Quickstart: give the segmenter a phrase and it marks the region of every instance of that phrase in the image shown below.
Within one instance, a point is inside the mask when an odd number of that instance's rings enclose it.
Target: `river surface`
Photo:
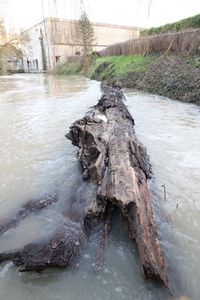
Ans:
[[[100,95],[99,83],[79,76],[59,77],[40,75],[17,75],[0,77],[0,219],[4,219],[14,214],[27,200],[40,198],[46,195],[58,194],[60,201],[36,215],[30,215],[16,227],[0,236],[0,252],[17,249],[54,231],[62,216],[62,201],[70,201],[70,196],[73,190],[79,198],[83,197],[79,169],[76,157],[76,150],[64,136],[73,121],[82,117],[89,108],[96,103]],[[154,207],[161,243],[167,257],[172,292],[177,295],[187,295],[195,300],[199,300],[200,290],[200,129],[200,108],[194,105],[186,104],[157,96],[126,90],[127,100],[126,104],[135,119],[137,135],[146,147],[151,159],[154,174],[153,193],[157,195],[154,199]],[[98,274],[94,273],[94,261],[97,249],[97,241],[92,238],[84,251],[83,257],[72,270],[48,270],[41,274],[33,273],[21,273],[10,263],[0,265],[0,300],[97,300],[156,300],[169,299],[169,295],[165,289],[151,282],[145,282],[142,278],[137,250],[134,244],[125,235],[116,215],[113,221],[112,231],[104,253],[104,268]],[[73,204],[72,212],[76,214],[80,208]],[[166,202],[163,196],[163,183],[166,188]]]

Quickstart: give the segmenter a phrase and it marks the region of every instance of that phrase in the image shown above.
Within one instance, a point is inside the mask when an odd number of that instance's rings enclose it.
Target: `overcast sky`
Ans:
[[[121,0],[84,0],[86,9],[92,21],[125,25],[130,25],[144,27],[148,27],[157,26],[191,16],[200,13],[200,0]],[[41,20],[43,16],[47,17],[48,16],[64,18],[76,18],[79,14],[81,0],[0,0],[0,15],[3,15],[7,19],[8,23],[23,29],[28,27]],[[150,8],[149,6],[149,2],[151,2]]]

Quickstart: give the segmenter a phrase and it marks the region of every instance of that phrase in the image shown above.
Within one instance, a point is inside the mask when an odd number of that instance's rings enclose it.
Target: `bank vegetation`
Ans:
[[[183,19],[177,22],[170,23],[162,26],[156,27],[155,27],[141,31],[141,36],[144,36],[153,35],[165,33],[176,32],[182,31],[195,28],[200,28],[200,14],[187,18]]]
[[[145,36],[125,42],[112,45],[94,55],[93,56],[92,62],[87,74],[89,78],[97,80],[105,80],[109,82],[117,80],[121,82],[124,87],[132,88],[182,101],[193,103],[200,105],[200,38],[199,15],[176,23],[176,32],[162,33],[166,31],[162,29],[155,31],[163,34],[157,34]],[[78,59],[74,57],[71,61],[69,60],[64,64],[56,66],[52,73],[56,74],[84,74],[82,61],[80,56]],[[188,30],[179,32],[178,29],[187,28]],[[165,29],[170,29],[167,24]],[[197,29],[190,29],[193,27],[197,27]],[[170,24],[171,28],[175,25]]]

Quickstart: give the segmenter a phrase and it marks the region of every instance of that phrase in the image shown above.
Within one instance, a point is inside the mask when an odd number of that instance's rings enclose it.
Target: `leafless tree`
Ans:
[[[7,35],[5,27],[4,20],[1,16],[0,18],[0,46],[5,44],[7,41]]]

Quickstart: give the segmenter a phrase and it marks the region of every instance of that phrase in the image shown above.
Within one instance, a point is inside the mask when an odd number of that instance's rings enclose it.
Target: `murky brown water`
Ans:
[[[38,75],[18,75],[0,78],[0,217],[4,218],[14,213],[25,201],[54,193],[58,194],[61,201],[37,215],[28,217],[16,228],[10,230],[0,237],[0,251],[14,249],[34,240],[45,236],[54,230],[61,218],[62,200],[69,199],[72,188],[76,191],[77,196],[81,197],[82,193],[79,170],[76,159],[76,150],[64,136],[69,126],[74,120],[83,116],[90,106],[94,104],[100,95],[99,88],[99,83],[78,76],[66,77],[58,77]],[[161,203],[155,203],[155,208],[159,213],[157,219],[160,229],[159,233],[168,258],[170,275],[172,282],[172,289],[178,294],[186,294],[194,299],[199,300],[200,264],[199,260],[200,246],[200,206],[199,202],[200,196],[199,184],[200,180],[200,112],[198,107],[177,102],[155,96],[139,94],[129,90],[127,104],[136,121],[136,131],[138,136],[147,148],[150,155],[157,186],[157,192],[161,197]],[[96,254],[96,239],[90,241],[78,268],[69,271],[49,270],[42,274],[28,273],[20,273],[10,263],[0,266],[0,299],[13,300],[50,300],[82,300],[90,299],[109,300],[113,299],[138,300],[144,300],[168,299],[166,291],[152,283],[142,280],[137,252],[134,245],[124,235],[120,225],[115,219],[110,239],[105,250],[105,265],[103,271],[97,274],[94,273],[94,258]],[[162,183],[166,185],[167,195],[167,202],[163,203]],[[161,217],[160,207],[163,212]]]

